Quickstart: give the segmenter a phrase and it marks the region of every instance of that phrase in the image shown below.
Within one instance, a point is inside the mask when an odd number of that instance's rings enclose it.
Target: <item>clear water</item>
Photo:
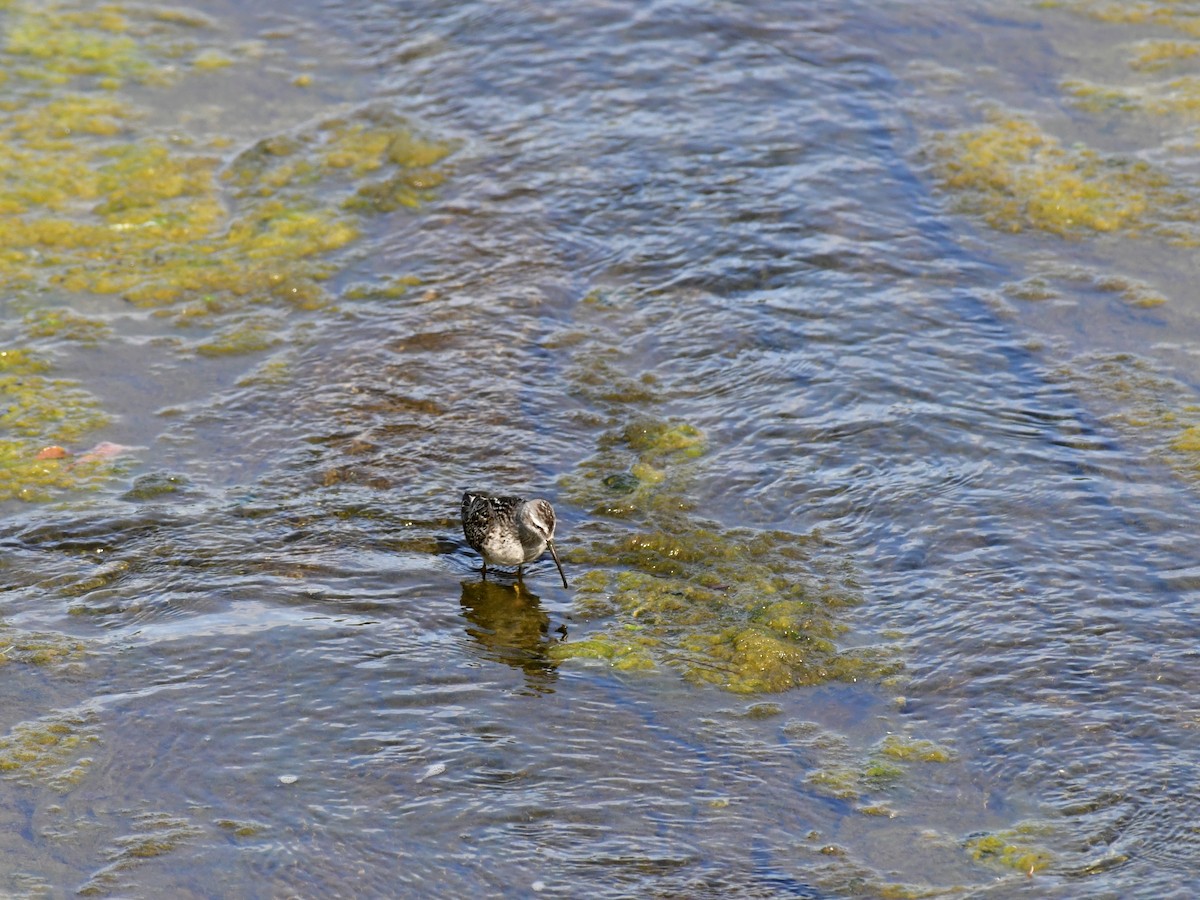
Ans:
[[[1155,160],[1188,176],[1187,121],[1088,115],[1062,101],[1061,79],[1123,77],[1114,49],[1164,27],[1108,24],[1027,4],[687,3],[334,3],[199,4],[233,41],[259,37],[273,53],[202,84],[144,93],[148,128],[231,132],[242,146],[369,103],[393,109],[458,147],[434,200],[377,218],[331,279],[336,306],[280,318],[281,345],[259,353],[211,358],[177,353],[171,326],[102,297],[65,297],[115,329],[101,347],[51,347],[62,373],[83,381],[116,417],[102,437],[136,448],[129,472],[87,497],[5,506],[2,613],[11,628],[76,642],[78,649],[44,666],[19,657],[6,667],[0,732],[53,720],[77,742],[43,771],[19,766],[0,780],[0,891],[29,896],[579,896],[1191,896],[1200,855],[1194,772],[1200,761],[1195,464],[1130,419],[1193,405],[1199,326],[1190,249],[1148,236],[1006,234],[956,210],[925,156],[933,133],[975,126],[988,103],[1022,111],[1065,140]],[[744,695],[690,682],[669,666],[641,672],[553,656],[554,645],[601,628],[543,560],[517,593],[505,579],[482,584],[455,517],[464,486],[539,493],[555,500],[569,576],[589,568],[577,551],[598,532],[593,511],[558,495],[617,423],[644,415],[686,421],[707,439],[685,499],[718,528],[822,534],[853,573],[863,601],[846,612],[842,647],[889,645],[904,665],[900,676]],[[1080,271],[1047,303],[1014,299],[1004,286],[1068,264]],[[888,734],[936,744],[948,760],[892,759],[893,773],[869,774]],[[408,273],[422,281],[398,300],[350,301],[353,284]],[[1164,294],[1164,306],[1132,306],[1102,285],[1107,277],[1139,279]],[[147,500],[126,494],[139,476],[179,478],[186,488]],[[286,361],[286,378],[248,378],[267,359]]]

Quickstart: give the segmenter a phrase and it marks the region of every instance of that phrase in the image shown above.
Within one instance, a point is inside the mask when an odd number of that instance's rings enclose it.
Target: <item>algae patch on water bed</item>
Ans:
[[[172,852],[185,843],[202,835],[204,830],[187,818],[164,812],[145,812],[135,815],[131,832],[116,839],[103,853],[108,862],[75,892],[83,896],[106,896],[121,888],[124,874],[148,861]]]
[[[129,81],[153,85],[167,75],[180,78],[179,55],[194,56],[188,71],[221,69],[236,62],[214,46],[220,37],[204,22],[116,4],[89,13],[66,3],[40,7],[10,3],[0,57],[7,92],[0,112],[0,286],[16,297],[78,292],[113,296],[143,307],[172,308],[182,324],[206,324],[257,302],[310,309],[329,300],[322,283],[334,272],[328,256],[357,240],[364,216],[420,205],[445,176],[439,166],[453,147],[421,136],[407,121],[384,109],[358,110],[289,134],[268,136],[226,163],[218,150],[230,142],[217,133],[199,141],[148,130],[137,107],[118,90]]]
[[[820,537],[773,530],[726,528],[697,516],[687,499],[687,486],[705,452],[706,440],[701,430],[685,422],[639,418],[602,436],[599,453],[581,465],[579,473],[562,480],[568,497],[597,516],[590,545],[571,550],[570,562],[594,567],[576,577],[578,614],[608,623],[576,640],[557,643],[548,650],[552,658],[598,658],[619,669],[677,668],[690,681],[715,684],[736,692],[776,691],[835,680],[879,679],[899,668],[892,650],[883,647],[841,649],[836,641],[848,630],[838,614],[862,600],[853,572],[834,543]]]
[[[1139,42],[1135,45],[1130,60],[1130,67],[1136,70],[1155,71],[1182,62],[1193,60],[1200,52],[1200,41],[1152,40]]]
[[[783,730],[788,740],[817,763],[806,774],[806,783],[816,791],[836,798],[858,802],[858,810],[870,816],[886,806],[878,798],[903,782],[911,780],[924,764],[941,764],[950,762],[957,757],[952,750],[929,740],[898,734],[888,734],[866,753],[856,752],[845,738],[810,722],[789,722]]]
[[[1131,307],[1147,309],[1167,304],[1167,297],[1143,280],[1103,272],[1093,268],[1066,264],[1052,263],[1032,266],[1034,273],[1022,279],[1000,285],[1002,295],[1015,300],[1034,302],[1064,299],[1067,293],[1089,292],[1102,296],[1114,296]]]
[[[1141,450],[1143,454],[1166,464],[1194,490],[1200,489],[1200,400],[1189,386],[1159,372],[1147,361],[1128,354],[1110,354],[1081,358],[1058,370],[1057,377],[1111,406],[1104,419]]]
[[[113,465],[66,453],[59,458],[37,457],[44,445],[72,445],[110,420],[93,397],[70,381],[51,376],[52,349],[67,342],[99,348],[116,339],[110,319],[142,306],[189,329],[192,337],[168,344],[183,354],[212,357],[260,353],[301,334],[288,317],[330,303],[327,281],[338,269],[337,255],[356,242],[369,216],[421,205],[445,176],[441,165],[453,145],[424,137],[407,121],[385,108],[357,109],[263,138],[230,158],[231,139],[221,134],[187,135],[188,129],[147,125],[152,116],[139,105],[163,86],[187,79],[238,79],[239,51],[224,48],[225,36],[210,18],[186,11],[115,3],[93,8],[82,3],[9,1],[0,6],[0,286],[23,327],[19,342],[44,351],[35,363],[23,347],[0,362],[0,390],[5,401],[0,419],[0,498],[44,499],[57,490],[93,486],[113,471]]]
[[[964,847],[973,859],[998,869],[1011,869],[1031,876],[1055,863],[1055,856],[1037,841],[1051,832],[1048,828],[1030,824],[1022,824],[1006,831],[973,835],[964,842]]]
[[[963,211],[982,217],[992,227],[1013,233],[1030,228],[1064,236],[1116,232],[1131,236],[1151,234],[1189,244],[1196,239],[1195,223],[1200,220],[1200,208],[1193,193],[1182,188],[1166,171],[1139,160],[1103,154],[1085,147],[1067,147],[1026,119],[998,114],[981,127],[940,134],[930,143],[929,152],[938,181]]]
[[[0,285],[14,292],[60,291],[112,295],[139,306],[175,309],[180,324],[210,324],[252,305],[265,303],[305,309],[323,305],[329,298],[322,284],[333,272],[327,257],[358,239],[362,215],[420,203],[443,176],[432,166],[450,151],[448,146],[419,139],[403,119],[376,109],[324,122],[301,135],[263,140],[223,167],[219,159],[134,134],[125,140],[99,142],[73,137],[48,156],[26,149],[11,128],[0,127],[0,171],[27,171],[41,190],[33,197],[28,186],[0,190],[0,205],[11,213],[0,227]],[[85,213],[76,208],[80,197],[89,201]],[[110,109],[108,115],[129,118],[121,109]]]
[[[0,738],[0,775],[24,784],[40,784],[65,794],[82,781],[93,761],[85,752],[98,741],[95,714],[84,710],[64,710],[39,719],[18,724]]]
[[[1094,113],[1113,111],[1130,112],[1136,111],[1155,114],[1194,117],[1200,114],[1200,78],[1193,76],[1182,76],[1161,82],[1131,86],[1102,85],[1080,79],[1069,79],[1063,82],[1063,89],[1081,109]]]
[[[1194,67],[1194,61],[1200,50],[1200,16],[1194,5],[1179,3],[1146,3],[1126,4],[1082,2],[1044,4],[1129,30],[1137,29],[1139,36],[1144,34],[1148,25],[1158,29],[1169,28],[1181,33],[1186,39],[1156,37],[1132,41],[1128,45],[1128,64],[1134,73]],[[1200,113],[1200,79],[1184,70],[1183,73],[1154,83],[1136,77],[1131,84],[1099,84],[1083,78],[1065,78],[1060,87],[1078,108],[1093,114],[1133,113],[1193,121]],[[1185,140],[1193,151],[1195,140]]]
[[[16,664],[40,666],[57,666],[81,662],[86,648],[83,643],[60,634],[28,632],[0,624],[0,667]]]
[[[65,452],[49,454],[43,448],[76,443],[107,423],[109,417],[101,411],[95,398],[72,381],[51,377],[49,364],[24,349],[7,349],[0,352],[0,499],[40,500],[59,490],[95,487],[113,471],[113,463],[102,459],[72,456]]]
[[[1046,9],[1061,9],[1108,24],[1147,25],[1171,28],[1191,36],[1200,37],[1200,12],[1192,4],[1169,0],[1162,2],[1143,0],[1128,3],[1111,0],[1043,0],[1039,5]]]

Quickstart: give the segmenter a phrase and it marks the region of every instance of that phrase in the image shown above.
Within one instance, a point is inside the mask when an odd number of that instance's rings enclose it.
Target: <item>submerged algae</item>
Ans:
[[[92,345],[111,335],[111,329],[107,324],[100,320],[80,315],[69,309],[56,308],[31,310],[24,318],[25,331],[32,338],[52,338],[77,342],[81,344]]]
[[[173,71],[177,46],[157,32],[209,27],[112,5],[103,16],[75,12],[64,2],[36,15],[20,3],[2,51],[27,63],[19,71],[22,82],[64,84],[56,90],[14,87],[5,98],[0,128],[0,191],[0,285],[11,292],[39,293],[49,289],[117,295],[144,307],[187,306],[178,317],[188,325],[264,301],[308,308],[328,302],[322,283],[332,271],[323,258],[356,240],[363,215],[421,204],[445,175],[437,166],[453,149],[446,143],[422,138],[404,119],[384,110],[363,110],[326,121],[293,135],[266,138],[225,165],[219,157],[192,149],[185,140],[163,137],[139,125],[139,112],[113,92],[126,80],[154,81],[148,74],[159,67]],[[49,30],[78,53],[42,53],[38,29]],[[201,43],[192,69],[235,62]],[[210,147],[229,143],[214,135]]]
[[[1080,358],[1059,370],[1058,377],[1083,389],[1113,406],[1103,418],[1129,440],[1140,446],[1149,457],[1165,463],[1194,490],[1200,490],[1200,406],[1195,393],[1189,386],[1158,371],[1147,361],[1125,353]]]
[[[586,657],[607,660],[618,668],[674,667],[692,682],[715,684],[735,692],[777,691],[839,679],[880,678],[899,668],[891,652],[877,648],[839,649],[835,641],[845,630],[837,611],[860,602],[860,594],[835,545],[816,535],[725,528],[694,515],[686,488],[708,445],[701,430],[686,422],[639,417],[602,435],[598,454],[582,463],[578,474],[562,479],[569,498],[599,516],[591,546],[571,550],[570,561],[596,567],[576,578],[578,613],[612,621],[578,640],[562,642],[549,649],[554,658]]]
[[[1193,6],[1173,0],[1154,2],[1149,0],[1133,3],[1114,2],[1114,0],[1044,0],[1041,4],[1046,9],[1061,9],[1102,22],[1112,24],[1153,25],[1172,28],[1186,34],[1200,37],[1200,14]]]
[[[1047,830],[1027,823],[1006,831],[973,835],[964,842],[964,847],[973,859],[997,868],[1014,870],[1031,875],[1054,864],[1055,858],[1051,852],[1033,840]]]
[[[1178,62],[1189,60],[1200,54],[1200,42],[1194,41],[1160,40],[1148,40],[1135,44],[1135,51],[1129,62],[1132,69],[1152,71],[1164,68]]]
[[[1104,155],[1084,147],[1065,147],[1030,121],[998,114],[986,126],[937,136],[929,148],[938,182],[951,192],[965,211],[978,215],[995,228],[1015,232],[1031,228],[1065,236],[1118,231],[1128,235],[1155,234],[1186,244],[1195,239],[1194,224],[1200,220],[1194,197],[1179,189],[1167,172],[1142,161]]]
[[[908,779],[918,764],[951,762],[955,757],[951,751],[929,740],[894,734],[887,735],[865,754],[853,750],[845,738],[827,731],[814,723],[792,722],[785,727],[787,737],[816,759],[817,764],[806,776],[807,783],[820,792],[842,799],[860,800],[870,795],[888,791]],[[860,812],[875,814],[871,809],[882,805],[873,801],[858,808]]]
[[[16,663],[39,666],[49,666],[82,660],[85,648],[83,643],[60,634],[27,632],[6,626],[0,626],[0,666]]]
[[[55,490],[88,488],[98,485],[113,469],[113,463],[98,459],[72,459],[65,452],[51,457],[38,452],[48,445],[71,444],[107,423],[108,417],[100,410],[96,399],[72,381],[48,377],[49,364],[25,350],[0,350],[0,454],[0,499],[39,500]]]
[[[40,783],[65,794],[83,780],[92,759],[83,756],[84,751],[99,740],[96,731],[94,713],[77,710],[68,710],[14,726],[7,735],[0,736],[0,774],[25,784]]]
[[[1200,78],[1193,76],[1182,76],[1170,80],[1149,84],[1123,87],[1100,85],[1080,79],[1069,79],[1063,83],[1063,88],[1080,109],[1094,113],[1111,110],[1144,112],[1159,115],[1192,116],[1200,115]]]
[[[65,341],[100,345],[113,335],[103,315],[81,317],[68,306],[126,311],[129,304],[151,309],[198,334],[174,347],[207,356],[260,352],[290,337],[289,314],[329,304],[328,280],[338,269],[333,256],[357,240],[368,215],[422,204],[446,175],[440,165],[454,147],[423,136],[403,118],[383,108],[361,109],[266,139],[228,159],[231,140],[221,134],[189,139],[170,126],[152,127],[125,87],[153,88],[185,78],[233,77],[204,74],[238,64],[241,52],[226,53],[215,22],[199,14],[115,3],[94,8],[69,0],[41,4],[9,0],[0,19],[0,194],[0,287],[24,315],[24,337],[34,345]],[[113,466],[72,458],[37,459],[41,445],[72,443],[108,421],[93,398],[71,382],[51,378],[48,368],[13,373],[0,362],[0,389],[6,401],[0,423],[0,498],[42,499],[50,490],[96,485]],[[77,305],[71,295],[94,295]]]
[[[1073,290],[1084,289],[1103,294],[1114,295],[1130,306],[1140,308],[1151,308],[1165,304],[1168,298],[1146,282],[1138,279],[1104,273],[1095,269],[1076,265],[1048,264],[1033,267],[1036,273],[1018,281],[1003,284],[1000,289],[1005,296],[1024,301],[1037,301],[1060,299],[1064,294],[1058,285],[1064,285]]]
[[[75,892],[84,896],[108,895],[121,886],[121,874],[151,859],[170,853],[187,841],[202,834],[203,830],[188,819],[165,812],[144,812],[134,818],[134,831],[117,839],[103,853],[108,862]]]

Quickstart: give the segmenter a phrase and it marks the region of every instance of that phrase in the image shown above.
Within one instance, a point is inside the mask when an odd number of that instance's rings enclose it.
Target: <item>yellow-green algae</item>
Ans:
[[[195,345],[196,352],[204,356],[215,357],[259,352],[278,345],[282,340],[276,330],[278,326],[269,320],[254,318],[247,318],[223,329]]]
[[[973,859],[999,869],[1010,869],[1030,875],[1048,868],[1056,861],[1055,855],[1038,842],[1037,838],[1044,836],[1048,830],[1045,826],[1023,823],[1004,831],[971,836],[964,843],[964,847]]]
[[[176,307],[180,321],[190,325],[263,301],[310,308],[328,301],[322,283],[333,271],[325,257],[357,239],[363,215],[419,205],[445,177],[439,166],[452,147],[422,137],[403,119],[385,110],[361,110],[289,135],[266,138],[226,165],[218,155],[145,129],[135,108],[115,90],[127,81],[155,82],[154,70],[174,71],[180,29],[189,30],[187,45],[198,47],[192,69],[226,63],[213,33],[210,46],[197,45],[192,33],[205,24],[114,4],[89,13],[64,2],[44,6],[10,3],[0,61],[9,77],[0,110],[0,287],[12,293],[40,294],[49,290],[116,295],[141,306]],[[228,144],[220,135],[210,136],[210,148]]]
[[[1189,386],[1159,372],[1147,361],[1128,354],[1107,354],[1080,358],[1059,370],[1059,377],[1084,389],[1111,405],[1111,411],[1103,417],[1128,440],[1138,445],[1144,454],[1168,465],[1194,490],[1200,489],[1200,400]]]
[[[1035,267],[1036,273],[1023,279],[1001,285],[1001,290],[1005,296],[1018,300],[1037,301],[1061,299],[1064,295],[1061,284],[1073,290],[1081,288],[1105,294],[1114,294],[1131,307],[1150,308],[1166,304],[1167,298],[1150,284],[1138,279],[1106,273],[1093,268],[1066,264],[1045,264]]]
[[[250,820],[239,820],[223,818],[214,821],[215,825],[237,837],[256,837],[269,832],[269,826],[261,822]]]
[[[879,756],[907,762],[949,762],[955,757],[952,751],[930,740],[913,738],[897,734],[889,734],[880,743],[876,750]]]
[[[131,502],[146,502],[160,499],[177,494],[186,489],[190,484],[186,476],[163,472],[147,473],[136,478],[128,491],[122,495],[121,499]]]
[[[1189,63],[1200,53],[1200,24],[1200,11],[1194,5],[1168,2],[1122,4],[1077,0],[1070,2],[1048,4],[1110,24],[1129,26],[1154,26],[1171,28],[1192,39],[1151,39],[1132,42],[1129,63],[1134,71],[1155,71],[1180,63]],[[1200,113],[1200,79],[1189,74],[1159,82],[1117,86],[1096,84],[1082,79],[1066,79],[1062,87],[1078,107],[1091,112],[1132,111],[1151,114],[1194,117]]]
[[[135,830],[129,834],[118,838],[104,852],[104,857],[110,861],[75,892],[83,896],[108,895],[121,886],[121,874],[147,861],[170,853],[189,840],[203,834],[203,830],[188,819],[165,812],[150,812],[137,815],[134,822]]]
[[[1044,8],[1062,9],[1108,24],[1152,25],[1172,28],[1188,35],[1200,37],[1200,10],[1193,5],[1175,0],[1128,2],[1121,0],[1044,0],[1041,4]]]
[[[82,642],[60,634],[28,632],[0,623],[0,667],[15,663],[24,665],[51,666],[80,661],[84,658],[85,646]]]
[[[110,461],[72,458],[38,458],[40,451],[48,445],[72,445],[107,423],[108,417],[100,410],[96,399],[72,381],[50,377],[48,363],[24,349],[0,349],[0,433],[0,499],[40,500],[58,490],[93,488],[114,470]]]
[[[606,623],[576,639],[556,643],[547,651],[554,659],[593,658],[625,670],[670,665],[692,682],[715,684],[735,692],[777,691],[834,680],[879,679],[899,669],[893,652],[875,647],[840,650],[836,639],[847,630],[838,613],[862,599],[851,570],[832,543],[818,536],[780,531],[724,528],[694,514],[687,489],[708,445],[702,430],[687,422],[639,417],[602,435],[598,454],[580,464],[578,474],[562,479],[566,497],[595,516],[591,544],[571,550],[570,562],[592,567],[575,578],[577,615]],[[585,391],[619,404],[613,393],[629,383],[614,378],[604,386],[590,379],[576,379]],[[643,382],[635,382],[634,394],[641,397]]]
[[[1111,110],[1144,112],[1158,115],[1191,116],[1200,115],[1200,77],[1186,75],[1156,83],[1117,87],[1109,85],[1101,85],[1081,79],[1069,79],[1063,82],[1063,89],[1081,109],[1094,113],[1106,112]]]
[[[1184,244],[1195,240],[1194,225],[1200,218],[1200,208],[1194,196],[1178,188],[1166,171],[1139,160],[1103,154],[1084,147],[1066,147],[1028,120],[999,113],[981,127],[937,135],[930,150],[937,179],[967,213],[978,215],[993,227],[1010,232],[1034,229],[1065,236],[1118,231],[1126,235],[1156,234]]]
[[[38,719],[17,724],[6,735],[0,736],[0,775],[27,784],[40,784],[65,794],[82,781],[91,763],[91,758],[84,755],[86,750],[98,741],[95,714],[84,710],[65,710]]]
[[[1178,62],[1190,60],[1200,54],[1200,41],[1156,40],[1139,41],[1134,48],[1134,53],[1130,60],[1130,65],[1134,70],[1156,71]]]
[[[932,741],[890,733],[864,755],[852,749],[845,738],[822,729],[813,723],[791,721],[784,729],[790,740],[803,747],[816,757],[818,764],[806,774],[806,783],[821,792],[841,799],[860,800],[869,795],[889,790],[910,776],[915,764],[926,763],[947,763],[955,758],[953,752]],[[868,803],[863,806],[881,805]]]
[[[103,321],[81,315],[69,309],[59,308],[32,309],[24,318],[25,333],[33,339],[48,338],[71,341],[87,345],[95,345],[112,334],[111,328]]]
[[[236,62],[211,19],[188,11],[112,3],[90,9],[83,3],[10,0],[0,7],[0,217],[0,288],[24,317],[24,340],[101,344],[112,335],[106,321],[72,312],[72,295],[87,294],[153,309],[190,328],[210,331],[177,346],[206,356],[262,352],[286,338],[288,311],[323,306],[330,300],[325,284],[337,268],[331,256],[356,241],[367,215],[421,204],[445,175],[440,166],[452,145],[424,138],[403,119],[384,109],[358,110],[286,135],[265,138],[229,161],[222,154],[233,142],[218,133],[196,140],[149,128],[124,89],[131,84],[151,88]],[[47,365],[15,367],[0,360],[0,498],[43,499],[59,489],[95,486],[112,470],[111,464],[80,459],[75,443],[108,421],[94,399],[70,382],[53,378]],[[61,459],[36,459],[39,449],[57,443],[76,452]]]

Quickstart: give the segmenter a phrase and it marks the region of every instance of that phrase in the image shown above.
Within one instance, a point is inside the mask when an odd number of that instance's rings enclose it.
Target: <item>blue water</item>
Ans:
[[[272,48],[262,69],[234,67],[181,127],[202,133],[217,119],[248,143],[365,104],[393,110],[458,147],[434,201],[379,218],[330,282],[335,294],[372,277],[415,273],[423,283],[394,303],[344,303],[288,320],[282,381],[244,379],[265,357],[189,361],[137,336],[158,326],[109,310],[120,340],[102,356],[62,352],[60,362],[119,413],[110,439],[141,447],[125,479],[84,500],[7,508],[2,616],[16,628],[80,640],[83,654],[52,666],[8,665],[0,731],[47,716],[70,722],[88,773],[65,791],[23,769],[1,781],[0,889],[16,895],[223,896],[882,896],[1190,896],[1200,855],[1193,773],[1198,760],[1196,480],[1152,438],[1122,424],[1131,409],[1194,405],[1189,368],[1197,335],[1189,251],[1149,239],[1003,234],[954,210],[922,156],[935,130],[976,126],[988,101],[1014,107],[1108,151],[1135,146],[1136,122],[1090,120],[1054,99],[1077,54],[1103,56],[1115,39],[1097,23],[1019,3],[891,5],[760,2],[745,4],[263,3],[250,15],[211,6],[223,28]],[[525,595],[481,583],[454,518],[463,486],[538,492],[555,499],[565,552],[589,539],[592,513],[556,495],[616,424],[644,415],[685,420],[707,436],[686,500],[717,528],[820,533],[862,590],[842,646],[889,645],[904,665],[899,677],[746,696],[688,683],[671,668],[620,673],[601,661],[554,662],[548,651],[563,625],[572,640],[597,630],[546,560],[528,575]],[[873,783],[862,774],[889,733],[945,748],[949,762],[896,762],[902,775]],[[1007,300],[1003,287],[1055,264],[1085,269],[1052,304]],[[1107,275],[1148,280],[1169,298],[1165,307],[1134,309],[1093,286]],[[186,477],[188,489],[152,503],[121,499],[134,477],[159,470]],[[1035,873],[971,851],[985,835],[1041,856]],[[270,67],[314,72],[307,94],[279,88]],[[1101,372],[1110,352],[1118,373],[1154,372],[1124,395]],[[175,107],[148,91],[151,121],[171,122]],[[832,772],[858,786],[850,794],[829,785]],[[153,363],[153,379],[121,377]],[[1144,138],[1169,141],[1170,122]]]

